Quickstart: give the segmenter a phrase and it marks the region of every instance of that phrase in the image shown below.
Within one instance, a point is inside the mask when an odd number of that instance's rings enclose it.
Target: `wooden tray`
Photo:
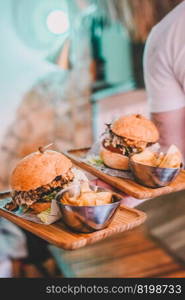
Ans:
[[[83,149],[76,149],[70,150],[63,153],[67,156],[72,160],[74,164],[78,165],[81,168],[96,176],[109,184],[123,192],[124,192],[138,199],[144,199],[153,198],[162,195],[167,194],[185,189],[185,172],[183,169],[174,181],[170,184],[168,186],[154,189],[142,186],[134,181],[129,179],[125,179],[111,176],[106,174],[87,164],[81,161],[80,162],[80,158],[84,158],[86,154],[90,149],[91,148],[85,148]]]
[[[67,250],[72,250],[83,247],[86,245],[91,244],[106,238],[117,233],[126,231],[133,228],[143,223],[146,219],[146,215],[144,212],[134,209],[129,208],[121,205],[114,217],[110,225],[105,229],[91,233],[85,234],[79,233],[75,233],[71,231],[64,225],[62,221],[59,221],[51,225],[47,225],[37,224],[23,219],[5,211],[0,208],[0,216],[5,218],[17,225],[25,229],[47,241],[50,243]]]

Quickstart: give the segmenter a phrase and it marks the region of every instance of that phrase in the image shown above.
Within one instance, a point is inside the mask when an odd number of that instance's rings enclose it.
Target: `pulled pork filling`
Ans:
[[[135,153],[143,151],[146,147],[147,146],[152,144],[142,141],[138,141],[122,137],[119,136],[114,133],[113,132],[111,129],[111,124],[107,124],[107,128],[103,142],[103,146],[107,149],[113,152],[119,153],[124,155],[128,156],[132,153]]]
[[[74,175],[71,170],[64,176],[58,176],[49,184],[39,187],[38,188],[34,190],[24,191],[16,191],[12,192],[12,196],[13,202],[15,206],[25,205],[29,207],[30,206],[34,203],[39,201],[40,202],[46,202],[51,201],[56,194],[62,189],[60,188],[64,188],[66,184],[72,181],[74,177]]]

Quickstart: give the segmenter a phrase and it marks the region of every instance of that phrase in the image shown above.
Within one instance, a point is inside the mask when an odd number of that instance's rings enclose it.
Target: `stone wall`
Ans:
[[[76,93],[74,88],[72,92],[70,91],[69,78],[59,73],[54,73],[38,82],[25,96],[17,111],[14,121],[7,130],[0,147],[0,188],[3,189],[8,187],[9,177],[10,173],[16,164],[21,158],[30,153],[37,150],[39,146],[46,145],[50,143],[54,143],[53,149],[61,151],[76,147],[82,147],[89,146],[92,142],[91,109],[89,98],[89,94],[86,88],[80,92]]]

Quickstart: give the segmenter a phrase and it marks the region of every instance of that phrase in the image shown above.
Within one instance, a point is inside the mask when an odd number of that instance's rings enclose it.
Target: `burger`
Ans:
[[[106,124],[107,128],[103,137],[102,144],[101,152],[100,154],[104,164],[113,169],[128,170],[129,168],[129,156],[135,153],[138,153],[143,151],[149,146],[157,142],[159,138],[159,134],[157,129],[153,122],[143,116],[138,114],[133,114],[135,115],[130,115],[121,117],[114,122],[110,124]]]
[[[10,210],[14,210],[19,206],[25,207],[25,210],[30,209],[37,213],[39,213],[49,208],[50,208],[52,200],[59,191],[72,183],[76,180],[87,180],[86,176],[79,170],[73,167],[72,163],[67,157],[60,153],[55,151],[50,150],[42,151],[40,150],[29,155],[22,159],[17,165],[13,171],[10,177],[10,184],[11,190],[12,202],[8,204],[6,208]]]

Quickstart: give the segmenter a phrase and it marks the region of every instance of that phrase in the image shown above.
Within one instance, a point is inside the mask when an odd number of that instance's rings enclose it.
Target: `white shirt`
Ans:
[[[184,1],[174,9],[159,23],[153,28],[148,38],[145,49],[144,58],[144,72],[146,88],[151,112],[161,112],[179,109],[185,106],[185,1]]]

